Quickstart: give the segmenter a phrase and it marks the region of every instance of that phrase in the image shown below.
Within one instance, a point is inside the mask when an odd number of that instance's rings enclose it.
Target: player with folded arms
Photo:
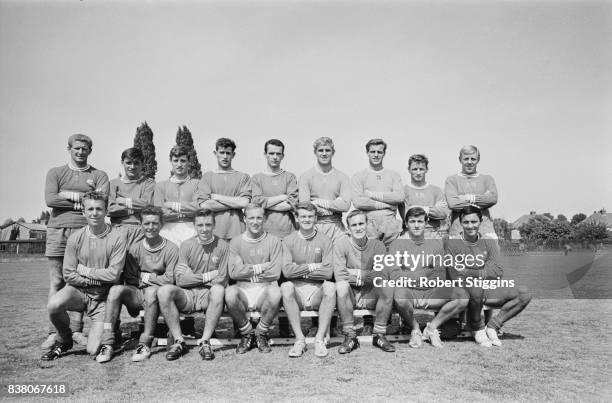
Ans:
[[[159,207],[147,206],[140,210],[141,227],[144,238],[132,245],[127,253],[124,275],[125,284],[111,286],[106,302],[104,325],[100,351],[96,358],[99,363],[109,362],[114,355],[113,344],[116,336],[114,326],[120,314],[121,307],[125,306],[129,314],[136,317],[144,308],[144,330],[140,337],[138,346],[132,357],[132,361],[139,362],[148,359],[151,355],[151,348],[155,329],[160,312],[157,293],[160,286],[174,283],[174,271],[179,255],[179,250],[176,245],[159,235],[161,229],[163,225],[163,212]]]
[[[318,310],[319,316],[319,326],[315,339],[315,356],[324,357],[328,355],[325,339],[326,334],[329,327],[336,301],[335,285],[331,280],[333,275],[332,248],[332,242],[326,235],[316,230],[316,206],[309,202],[299,202],[296,207],[297,220],[300,227],[298,231],[290,235],[283,240],[283,253],[284,263],[282,271],[286,280],[281,285],[281,290],[285,311],[296,336],[296,341],[293,347],[289,352],[289,357],[301,357],[306,350],[305,337],[301,329],[300,310]]]
[[[204,210],[197,213],[195,219],[196,236],[187,240],[181,245],[179,253],[179,261],[175,269],[176,285],[165,285],[158,289],[159,304],[167,325],[174,339],[174,343],[166,354],[166,360],[174,360],[180,358],[186,351],[184,340],[180,324],[179,313],[205,312],[205,325],[202,337],[199,341],[199,354],[203,360],[213,360],[215,356],[210,341],[212,335],[216,328],[224,307],[225,286],[228,282],[228,273],[227,269],[229,254],[229,247],[228,243],[214,235],[215,220],[213,212]]]

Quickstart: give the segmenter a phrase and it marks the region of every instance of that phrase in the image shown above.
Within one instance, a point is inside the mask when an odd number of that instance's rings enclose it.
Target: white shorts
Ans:
[[[248,304],[247,311],[256,311],[258,303],[260,299],[271,282],[263,282],[259,283],[247,282],[237,282],[237,286],[243,293],[246,296]]]
[[[181,243],[186,240],[196,235],[196,232],[193,223],[189,222],[177,222],[175,223],[166,223],[160,231],[160,235],[180,247]]]
[[[323,283],[318,283],[302,281],[292,281],[295,290],[296,298],[300,310],[315,310],[319,308],[323,295]]]

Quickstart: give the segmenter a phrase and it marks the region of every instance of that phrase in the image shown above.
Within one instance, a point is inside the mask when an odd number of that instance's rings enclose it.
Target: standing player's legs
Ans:
[[[196,235],[196,231],[192,222],[177,222],[175,223],[165,223],[163,227],[160,232],[161,236],[169,240],[175,244],[180,247],[181,243],[186,240]]]
[[[485,301],[488,306],[500,308],[499,312],[489,320],[486,326],[486,333],[493,345],[500,346],[501,344],[497,336],[497,332],[506,322],[520,313],[529,303],[532,297],[526,286],[518,287],[500,287],[493,290],[486,290],[485,295]]]
[[[144,238],[144,233],[140,224],[118,224],[113,227],[119,228],[125,235],[126,241],[128,251],[131,246]]]
[[[316,223],[315,225],[318,231],[319,231],[328,236],[334,243],[338,239],[342,238],[342,237],[346,236],[346,229],[340,220],[336,222],[326,223]]]
[[[402,221],[393,216],[379,216],[377,217],[369,217],[368,224],[368,237],[382,241],[387,248],[396,239],[397,239],[402,231]]]
[[[49,287],[48,302],[52,296],[64,287],[65,283],[63,277],[63,257],[68,237],[77,229],[70,228],[47,228],[46,250],[46,254],[48,261],[49,274],[50,282]],[[83,312],[70,312],[72,333],[75,333],[74,337],[74,341],[85,346],[88,340],[82,335],[83,328]],[[54,344],[56,328],[49,321],[49,337],[42,343],[41,348],[47,350]]]

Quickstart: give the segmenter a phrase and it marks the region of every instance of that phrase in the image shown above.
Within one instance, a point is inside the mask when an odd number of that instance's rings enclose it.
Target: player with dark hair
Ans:
[[[300,310],[319,310],[319,326],[315,339],[315,356],[324,357],[328,354],[325,341],[325,337],[329,327],[336,301],[335,285],[331,280],[333,275],[332,248],[332,242],[326,235],[316,230],[316,206],[309,202],[299,202],[296,207],[297,220],[300,227],[298,231],[286,237],[283,241],[283,254],[284,262],[282,272],[286,280],[281,285],[281,290],[284,308],[296,336],[296,341],[293,347],[289,352],[289,357],[301,357],[306,350],[305,337],[301,329]]]
[[[261,205],[265,210],[266,218],[263,230],[282,239],[296,230],[293,208],[297,202],[298,194],[297,178],[294,174],[281,169],[281,163],[284,157],[285,146],[280,140],[271,139],[265,142],[264,151],[267,164],[265,172],[255,174],[251,179],[252,191],[252,202]]]
[[[253,175],[251,179],[252,193],[252,202],[261,205],[265,210],[264,232],[265,231],[282,239],[295,231],[296,227],[295,217],[293,211],[298,199],[298,187],[296,175],[281,169],[281,163],[284,158],[285,144],[277,139],[269,139],[264,145],[264,154],[267,164],[264,172]],[[279,317],[279,332],[284,336],[289,336],[289,323],[286,317]]]
[[[85,193],[93,190],[97,190],[109,194],[109,180],[106,173],[93,167],[88,164],[88,158],[92,151],[92,139],[83,134],[74,134],[68,138],[68,150],[70,157],[68,164],[53,168],[47,173],[45,184],[45,199],[47,206],[52,208],[50,218],[47,224],[46,247],[50,280],[49,293],[49,299],[66,285],[62,273],[63,261],[67,240],[70,235],[86,225],[87,221],[83,214],[83,202],[82,198]],[[73,340],[80,344],[87,344],[87,338],[82,335],[83,326],[82,313],[74,313],[72,316]],[[46,351],[55,344],[56,329],[49,323],[49,334],[47,339],[42,343],[41,348]]]
[[[477,166],[480,161],[480,152],[475,146],[471,145],[462,147],[459,153],[459,160],[462,168],[460,173],[451,176],[446,179],[445,187],[444,191],[448,206],[452,210],[451,221],[451,226],[449,232],[449,236],[456,236],[463,230],[459,219],[460,212],[466,207],[471,206],[476,206],[482,210],[482,220],[480,228],[481,233],[491,238],[497,238],[490,213],[489,209],[496,204],[498,195],[496,185],[492,176],[481,174],[477,171]]]
[[[205,325],[203,335],[199,342],[200,347],[199,352],[202,360],[212,360],[215,356],[210,343],[210,339],[217,325],[224,308],[225,287],[228,282],[228,273],[227,269],[229,254],[229,244],[213,234],[215,223],[214,215],[211,210],[197,212],[195,219],[196,236],[187,240],[181,245],[179,255],[179,262],[175,269],[176,285],[164,285],[158,291],[159,304],[167,325],[174,339],[174,343],[166,354],[166,360],[175,360],[179,358],[185,353],[186,349],[180,323],[179,313],[190,313],[200,311],[205,311]]]
[[[168,180],[157,183],[154,194],[154,205],[162,208],[164,215],[164,225],[160,233],[161,236],[173,242],[178,246],[185,240],[195,235],[195,231],[193,224],[195,214],[199,209],[197,201],[197,195],[199,180],[189,176],[189,172],[190,168],[188,155],[189,151],[186,147],[180,146],[174,146],[170,151],[169,155],[172,168],[172,172],[171,176]]]
[[[448,228],[447,219],[450,211],[448,208],[444,193],[441,188],[428,183],[426,179],[429,161],[425,155],[421,154],[416,154],[409,157],[408,164],[408,172],[410,173],[411,181],[404,188],[405,199],[403,208],[400,211],[408,210],[413,207],[421,207],[425,212],[427,216],[424,235],[426,239],[439,238],[446,239],[448,234]]]
[[[87,352],[93,356],[97,354],[103,329],[105,301],[111,286],[119,281],[123,269],[126,252],[126,243],[124,234],[105,223],[108,199],[105,193],[94,191],[84,194],[80,199],[83,205],[83,212],[88,225],[72,234],[67,241],[63,265],[63,277],[68,284],[50,298],[48,305],[49,318],[58,331],[53,347],[40,358],[44,360],[54,360],[73,347],[73,337],[70,328],[70,321],[67,310],[85,312],[92,321],[87,344]]]
[[[128,247],[140,240],[144,237],[139,216],[142,208],[153,203],[153,196],[155,188],[155,180],[143,177],[143,164],[144,156],[140,150],[136,148],[127,148],[121,155],[121,161],[124,172],[122,176],[111,180],[110,184],[109,205],[108,215],[111,219],[111,223],[125,231]]]
[[[349,210],[351,203],[351,187],[349,177],[332,166],[332,159],[335,153],[334,143],[330,137],[321,137],[314,141],[313,148],[317,161],[315,167],[303,173],[299,180],[299,201],[311,201],[317,208],[318,221],[316,225],[317,229],[328,236],[333,241],[346,236],[345,229],[342,223],[342,213]]]
[[[237,325],[242,338],[235,352],[242,354],[250,350],[255,343],[260,352],[266,353],[271,352],[268,339],[269,329],[279,309],[281,300],[281,293],[277,282],[280,277],[283,261],[281,240],[274,235],[266,233],[263,228],[265,218],[264,210],[260,205],[248,204],[245,211],[247,229],[245,233],[234,238],[230,241],[229,276],[237,283],[228,287],[225,292],[225,299],[228,311]],[[255,330],[250,322],[247,315],[248,311],[260,311],[261,319]]]
[[[147,206],[140,211],[141,226],[144,238],[131,246],[127,255],[124,273],[125,284],[112,286],[107,297],[103,332],[100,351],[96,358],[99,363],[110,361],[114,355],[113,346],[116,334],[113,326],[119,317],[122,305],[126,306],[128,313],[133,316],[137,316],[142,308],[144,310],[144,330],[140,337],[138,345],[131,361],[138,362],[148,359],[151,354],[151,347],[159,313],[159,307],[157,293],[160,286],[174,283],[174,272],[179,256],[179,251],[177,246],[159,235],[161,229],[163,225],[163,212],[159,207]]]
[[[463,311],[467,306],[469,298],[467,291],[460,287],[438,287],[429,285],[428,280],[446,280],[446,271],[443,264],[444,254],[444,247],[442,239],[425,239],[425,231],[427,220],[427,214],[423,207],[411,207],[406,214],[407,237],[395,240],[389,247],[388,255],[394,256],[407,254],[416,257],[421,257],[418,261],[396,262],[388,267],[391,280],[402,281],[412,281],[413,286],[395,287],[394,298],[395,305],[404,322],[412,325],[411,336],[409,347],[417,348],[422,345],[422,340],[429,340],[433,347],[443,347],[438,327],[454,316]],[[432,309],[438,312],[434,318],[428,323],[422,334],[414,315],[414,309]]]
[[[221,138],[216,141],[214,154],[217,160],[217,169],[205,173],[200,182],[200,186],[197,200],[200,208],[213,211],[215,219],[215,235],[229,242],[234,237],[242,233],[245,227],[243,209],[251,200],[251,188],[249,176],[232,168],[232,162],[236,154],[236,145],[233,140],[226,138]]]
[[[366,144],[366,151],[369,161],[369,167],[355,174],[351,180],[353,196],[353,204],[355,208],[364,211],[368,217],[368,237],[381,240],[387,247],[402,231],[402,221],[396,218],[398,209],[404,200],[404,195],[401,178],[399,173],[384,168],[383,161],[386,154],[387,144],[381,139],[371,139]]]
[[[458,216],[462,229],[458,236],[448,240],[446,247],[446,253],[456,257],[460,257],[464,264],[459,268],[456,258],[454,267],[449,268],[448,272],[451,279],[461,279],[501,280],[503,276],[503,268],[500,251],[497,239],[483,234],[479,231],[484,219],[484,214],[478,207],[468,206],[461,211]],[[475,285],[466,287],[470,297],[467,316],[469,324],[473,332],[475,341],[483,347],[502,346],[497,334],[498,330],[509,320],[519,314],[529,303],[531,299],[531,295],[525,286],[500,286],[494,289]],[[499,307],[500,311],[485,324],[480,313],[485,303],[491,307]],[[468,262],[466,256],[472,257]]]
[[[374,287],[373,281],[376,276],[388,279],[388,270],[373,271],[374,255],[386,255],[386,248],[381,241],[367,238],[367,215],[359,210],[352,210],[345,219],[349,230],[350,236],[339,239],[334,245],[334,273],[336,282],[337,304],[342,323],[342,327],[345,338],[339,349],[340,354],[349,353],[360,346],[356,334],[353,313],[353,308],[364,309],[375,309],[376,313],[373,331],[373,344],[386,352],[392,352],[396,350],[385,337],[388,321],[390,317],[393,303],[393,289],[389,287]]]

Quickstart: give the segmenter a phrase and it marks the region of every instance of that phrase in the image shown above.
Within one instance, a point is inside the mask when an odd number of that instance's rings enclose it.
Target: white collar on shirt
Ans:
[[[426,184],[422,186],[418,186],[414,185],[411,183],[407,183],[406,187],[407,186],[414,189],[420,189],[418,190],[426,189],[429,185],[429,183],[426,183]]]
[[[68,166],[71,170],[76,171],[83,172],[89,170],[91,166],[88,164],[84,167],[77,167],[72,164],[72,161],[68,161]]]

